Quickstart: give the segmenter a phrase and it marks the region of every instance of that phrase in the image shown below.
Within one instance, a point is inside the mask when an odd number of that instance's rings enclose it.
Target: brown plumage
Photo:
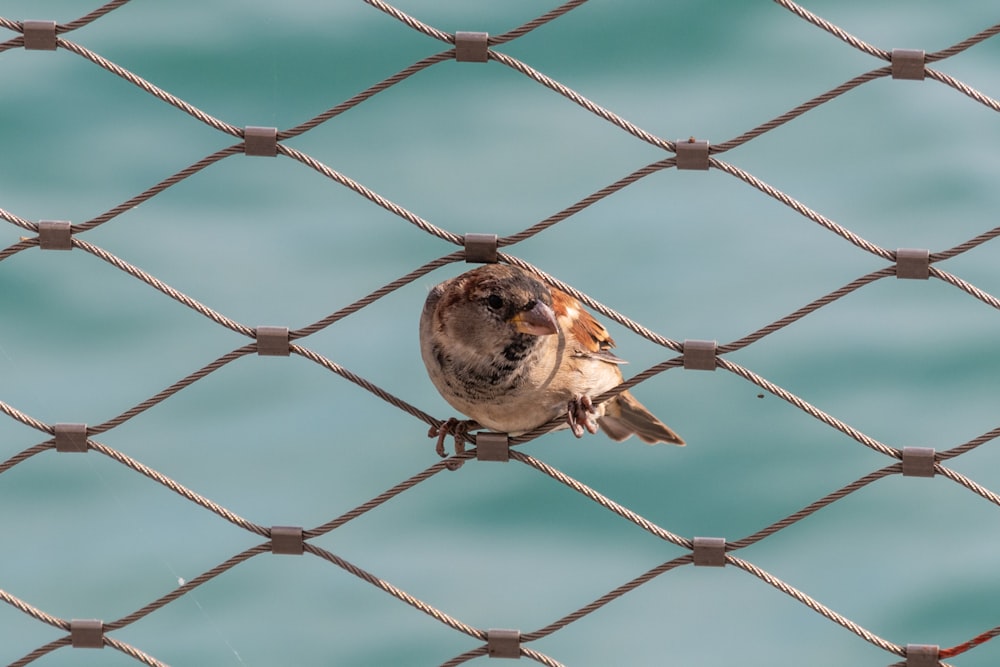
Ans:
[[[612,440],[621,441],[634,434],[647,443],[685,444],[683,440],[626,391],[601,405],[593,405],[591,399],[621,384],[620,359],[610,352],[614,342],[606,329],[571,296],[547,285],[523,269],[503,264],[487,264],[437,285],[428,296],[420,319],[420,343],[423,360],[434,386],[453,407],[485,428],[514,435],[530,431],[561,415],[578,438],[586,430],[595,434],[599,426]]]

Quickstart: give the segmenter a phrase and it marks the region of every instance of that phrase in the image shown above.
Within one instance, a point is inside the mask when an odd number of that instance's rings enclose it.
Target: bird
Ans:
[[[438,436],[437,452],[444,457],[443,441],[448,432],[456,436],[457,449],[460,435],[476,428],[484,428],[514,436],[529,432],[557,418],[565,418],[565,423],[555,428],[569,428],[576,437],[601,430],[613,440],[622,441],[634,435],[648,444],[665,443],[684,445],[685,441],[655,416],[627,390],[598,405],[592,399],[623,383],[620,366],[627,362],[610,352],[615,343],[606,328],[571,295],[552,287],[528,271],[509,264],[485,264],[439,284],[430,290],[420,316],[419,331],[421,355],[432,383],[447,402],[470,420],[450,419],[428,433]]]

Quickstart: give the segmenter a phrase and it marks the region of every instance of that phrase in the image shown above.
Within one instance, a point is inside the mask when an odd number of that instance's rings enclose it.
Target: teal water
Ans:
[[[508,250],[670,339],[736,340],[887,264],[722,171],[660,171]],[[664,154],[499,63],[435,65],[298,138],[290,144],[453,234],[520,232]],[[292,160],[235,157],[221,161],[81,237],[240,323],[301,327],[327,315],[454,248]],[[471,626],[537,630],[682,553],[525,465],[474,463],[437,476],[314,542]],[[424,424],[306,359],[247,356],[96,438],[257,524],[317,526],[353,508],[437,461]],[[659,137],[726,141],[884,62],[865,56],[771,2],[591,2],[500,48]],[[679,449],[552,434],[524,449],[677,535],[743,538],[891,462],[733,373],[674,370],[645,381],[634,393],[691,443]],[[720,157],[882,247],[946,250],[997,226],[998,114],[938,82],[878,79]],[[889,446],[954,447],[999,426],[1000,319],[996,310],[944,282],[886,278],[726,357]],[[232,125],[291,127],[444,48],[362,2],[133,2],[66,37]],[[1000,624],[999,508],[948,479],[883,479],[736,554],[894,643],[955,645]],[[104,456],[41,453],[0,474],[0,589],[60,618],[118,619],[262,541]],[[248,341],[89,254],[28,249],[0,262],[0,401],[42,421],[101,424]],[[26,219],[89,220],[234,141],[72,53],[0,52],[0,208]],[[319,558],[260,555],[112,635],[171,665],[438,665],[479,644]],[[531,646],[566,665],[890,665],[895,659],[738,568],[686,568],[669,572]],[[452,415],[424,375],[415,325],[428,288],[466,267],[455,264],[434,272],[300,343],[437,417]],[[878,47],[941,50],[998,21],[988,2],[825,2],[804,6]],[[533,3],[411,2],[394,5],[438,29],[505,32],[556,5]],[[9,664],[62,634],[8,605],[0,605],[0,664]],[[934,67],[996,98],[1000,44],[995,37]],[[938,265],[990,294],[1000,295],[994,240]],[[0,17],[68,21],[96,7],[96,3],[0,0]],[[946,464],[994,491],[1000,490],[1000,455],[994,440]],[[676,355],[612,324],[629,376]],[[137,664],[118,652],[59,649],[35,665]],[[44,440],[39,432],[0,415],[0,461]],[[962,667],[998,664],[999,639],[948,661]],[[28,232],[0,222],[0,250]]]

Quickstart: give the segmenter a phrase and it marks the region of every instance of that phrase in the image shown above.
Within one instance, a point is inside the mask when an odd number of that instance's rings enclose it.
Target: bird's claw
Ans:
[[[479,427],[479,424],[473,420],[460,420],[454,417],[451,417],[437,426],[433,426],[429,429],[428,437],[436,437],[436,452],[442,459],[447,457],[444,444],[446,438],[450,433],[454,438],[454,451],[457,456],[465,452],[464,442],[466,437],[471,430]]]
[[[596,417],[597,412],[589,396],[583,395],[569,401],[567,412],[567,422],[575,437],[580,438],[583,434],[585,429],[592,434],[596,434],[598,430],[598,426]]]

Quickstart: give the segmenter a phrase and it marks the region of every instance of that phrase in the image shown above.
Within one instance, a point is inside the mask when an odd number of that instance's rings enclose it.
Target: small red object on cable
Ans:
[[[951,648],[943,649],[939,652],[939,658],[950,658],[965,652],[994,638],[1000,635],[1000,625],[981,634],[974,638],[968,641]]]

